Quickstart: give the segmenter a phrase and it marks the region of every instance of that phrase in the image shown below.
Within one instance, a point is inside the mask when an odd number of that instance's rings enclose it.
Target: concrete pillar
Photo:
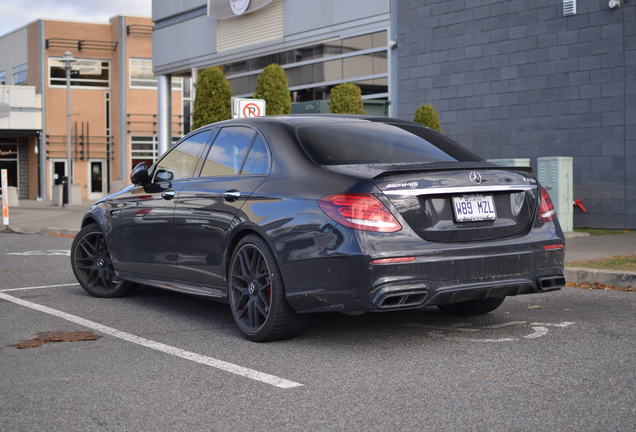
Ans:
[[[196,68],[191,68],[191,101],[193,105],[196,97],[196,87],[198,79],[198,69]]]
[[[127,88],[128,83],[127,66],[126,41],[127,34],[126,27],[126,21],[124,16],[120,16],[119,25],[118,51],[119,51],[118,67],[119,81],[119,128],[118,139],[119,143],[118,180],[124,181],[128,178],[127,161]]]
[[[171,120],[172,104],[171,75],[167,74],[162,74],[157,77],[158,79],[158,156],[160,156],[166,152],[171,146],[172,132],[172,124]]]
[[[388,33],[389,59],[389,99],[390,103],[389,108],[389,117],[398,117],[399,113],[398,80],[398,5],[398,0],[390,0],[390,28]]]
[[[46,70],[47,60],[45,57],[45,22],[39,19],[39,59],[40,81],[39,91],[41,95],[41,112],[42,118],[41,122],[42,130],[38,137],[39,181],[39,189],[38,200],[45,200],[47,196],[46,164],[47,160],[46,149],[46,95],[48,71]]]

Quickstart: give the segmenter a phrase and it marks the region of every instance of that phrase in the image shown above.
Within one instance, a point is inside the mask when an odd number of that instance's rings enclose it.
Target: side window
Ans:
[[[158,163],[154,172],[154,181],[170,181],[192,177],[196,167],[200,155],[209,140],[212,133],[211,131],[204,131],[193,136],[180,143],[162,158]]]
[[[259,135],[258,135],[249,153],[244,166],[240,174],[249,175],[266,175],[268,172],[269,163],[267,147],[263,138]]]
[[[250,145],[254,137],[255,133],[252,129],[244,127],[224,127],[219,133],[210,150],[204,163],[201,175],[203,177],[228,176],[239,174]]]

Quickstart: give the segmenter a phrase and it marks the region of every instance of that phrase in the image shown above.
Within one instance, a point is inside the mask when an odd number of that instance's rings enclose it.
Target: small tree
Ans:
[[[196,96],[194,105],[193,120],[193,128],[195,129],[211,123],[231,118],[231,87],[221,67],[218,66],[206,69],[199,74],[196,90]]]
[[[418,108],[415,113],[413,121],[424,125],[436,131],[440,132],[440,122],[439,117],[437,112],[433,106],[429,104],[430,105],[423,105]]]
[[[284,69],[279,64],[270,64],[258,75],[256,86],[255,98],[266,100],[266,114],[270,115],[291,114],[291,97],[288,85],[288,78]]]
[[[332,113],[341,114],[364,114],[364,107],[360,87],[351,83],[342,83],[331,89],[329,106]]]

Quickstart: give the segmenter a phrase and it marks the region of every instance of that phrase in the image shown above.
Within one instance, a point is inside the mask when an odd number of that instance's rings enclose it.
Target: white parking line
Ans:
[[[0,298],[18,305],[42,312],[86,327],[94,330],[123,340],[168,354],[221,370],[250,379],[272,385],[279,388],[287,389],[302,386],[302,384],[231,363],[185,350],[148,339],[91,321],[81,317],[25,300],[0,292]]]
[[[25,290],[42,289],[58,287],[75,286],[79,285],[79,283],[70,283],[68,284],[60,284],[54,285],[36,286],[30,287],[16,288],[4,289],[0,289],[0,292],[4,292],[19,291]]]

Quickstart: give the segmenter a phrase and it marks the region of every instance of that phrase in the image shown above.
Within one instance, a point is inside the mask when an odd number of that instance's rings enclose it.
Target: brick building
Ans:
[[[623,0],[610,7],[607,0],[448,0],[399,0],[396,17],[398,33],[398,112],[400,117],[411,118],[418,105],[432,103],[439,112],[443,131],[486,158],[554,156],[574,156],[574,198],[582,198],[590,213],[575,210],[574,226],[636,228],[636,0]]]
[[[143,160],[153,161],[156,156],[157,138],[157,83],[152,71],[152,21],[146,17],[115,16],[106,24],[40,20],[0,37],[0,86],[33,86],[41,101],[41,122],[27,132],[0,131],[0,149],[19,156],[3,162],[10,170],[12,178],[24,179],[17,184],[20,197],[32,199],[39,196],[50,200],[53,185],[60,182],[64,175],[69,174],[66,159],[66,83],[64,66],[60,59],[67,50],[77,59],[71,70],[71,110],[72,175],[75,183],[80,185],[82,199],[95,199],[101,197],[126,180],[133,164]],[[175,77],[172,87],[173,106],[172,115],[172,128],[176,138],[189,128],[189,82]]]

